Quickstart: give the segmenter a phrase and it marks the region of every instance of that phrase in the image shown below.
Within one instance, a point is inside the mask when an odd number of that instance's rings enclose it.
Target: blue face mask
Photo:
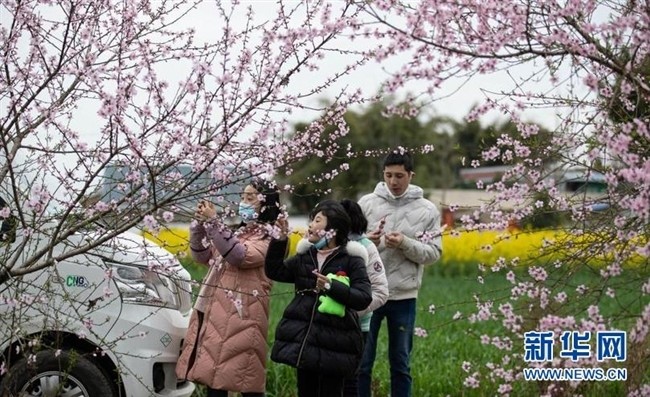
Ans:
[[[242,221],[246,222],[254,220],[256,216],[255,217],[256,213],[255,208],[251,205],[240,201],[238,213]]]
[[[320,237],[322,238],[312,245],[317,249],[320,249],[324,247],[328,244],[328,240],[324,237]]]

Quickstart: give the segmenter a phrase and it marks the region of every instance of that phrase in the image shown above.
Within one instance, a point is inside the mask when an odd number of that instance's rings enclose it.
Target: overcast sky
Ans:
[[[466,116],[473,106],[485,100],[485,92],[499,92],[514,87],[513,79],[530,73],[529,67],[523,66],[511,70],[488,75],[478,75],[468,81],[458,79],[445,82],[433,105],[425,110],[427,114],[452,117],[459,120]],[[352,89],[360,88],[370,95],[376,93],[382,83],[390,75],[386,72],[398,70],[406,60],[404,57],[392,57],[381,65],[375,64],[367,65],[341,81],[330,90],[327,99],[331,99],[343,86]],[[189,17],[197,31],[197,38],[208,40],[220,31],[214,22],[215,3],[207,2]],[[316,80],[322,80],[334,70],[340,70],[343,66],[344,57],[334,54],[320,61],[321,69],[314,75],[301,74],[291,82],[297,92],[303,91]],[[243,24],[246,7],[252,5],[258,20],[269,18],[269,15],[275,15],[277,7],[274,1],[256,0],[242,1],[236,16]],[[530,109],[525,112],[525,119],[541,124],[548,128],[556,127],[557,119],[554,109]],[[300,121],[310,120],[316,117],[308,112],[296,111],[289,120]],[[363,45],[362,40],[351,43],[347,40],[341,40],[340,45]],[[491,123],[496,117],[505,118],[492,113],[483,120]],[[417,90],[417,84],[411,85],[413,91]],[[549,89],[539,84],[538,89]],[[425,100],[432,100],[428,96]],[[529,85],[530,89],[536,88]]]

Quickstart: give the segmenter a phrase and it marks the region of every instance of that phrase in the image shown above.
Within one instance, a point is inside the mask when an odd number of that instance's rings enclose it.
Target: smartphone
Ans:
[[[387,216],[388,216],[391,214],[387,214],[380,218],[379,223],[377,229],[377,230],[382,231],[383,231],[385,224]]]

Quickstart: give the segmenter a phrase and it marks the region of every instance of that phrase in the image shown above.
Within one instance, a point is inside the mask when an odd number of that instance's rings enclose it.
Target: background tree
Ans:
[[[424,153],[416,149],[414,155],[416,165],[414,183],[426,189],[476,188],[475,184],[466,185],[460,180],[459,169],[470,166],[471,160],[478,160],[484,151],[494,145],[501,136],[516,137],[522,139],[516,124],[510,121],[495,121],[485,126],[478,120],[468,121],[454,120],[447,116],[426,117],[417,115],[409,116],[390,110],[411,105],[407,103],[396,104],[387,99],[358,110],[348,110],[344,117],[349,132],[341,141],[340,148],[331,161],[325,163],[316,157],[302,160],[290,175],[282,179],[294,186],[290,199],[294,212],[305,213],[327,195],[340,199],[346,197],[356,198],[374,189],[375,184],[381,179],[381,161],[386,148],[406,147],[419,148],[424,144],[432,145],[433,153]],[[542,142],[549,137],[549,131],[538,125],[540,133],[522,140],[526,142]],[[344,173],[328,174],[332,168],[339,169],[345,164],[347,169]],[[332,125],[323,130],[323,136],[328,136],[336,129]],[[503,161],[498,158],[483,165],[504,165]],[[293,127],[300,132],[310,124],[299,123]],[[544,164],[552,164],[553,159],[545,156]],[[319,175],[314,179],[309,179],[309,175]],[[539,143],[530,147],[539,148]],[[360,149],[350,151],[343,148]]]
[[[465,157],[468,163],[474,159],[480,159],[482,151],[492,146],[496,141],[496,136],[494,136],[494,131],[482,127],[480,120],[473,120],[462,123],[458,123],[455,130],[456,139],[458,143],[459,155]],[[499,160],[490,162],[491,165],[500,165],[502,164]]]
[[[426,188],[453,186],[455,178],[450,159],[454,158],[452,138],[446,132],[438,131],[448,120],[444,118],[434,119],[424,122],[415,117],[406,117],[394,114],[385,115],[386,107],[391,106],[387,100],[372,104],[360,111],[347,110],[344,117],[348,131],[331,160],[325,163],[318,157],[307,158],[293,168],[293,172],[284,179],[295,187],[290,198],[294,210],[299,213],[305,213],[327,195],[336,199],[349,198],[357,199],[360,195],[373,190],[382,173],[381,164],[382,158],[388,149],[394,149],[400,146],[413,148],[416,165],[414,183]],[[322,131],[321,140],[331,135],[337,127],[329,126]],[[299,124],[294,127],[298,133],[309,124]],[[346,168],[344,172],[333,174],[329,170]],[[433,147],[436,153],[429,153]],[[311,174],[317,177],[310,178]]]

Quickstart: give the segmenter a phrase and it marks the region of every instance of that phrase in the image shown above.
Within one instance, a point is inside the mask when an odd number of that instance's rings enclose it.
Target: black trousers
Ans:
[[[344,383],[344,387],[343,396],[346,397],[358,397],[359,393],[358,392],[358,370],[350,377],[345,379]],[[365,346],[367,336],[369,332],[362,332],[362,336],[364,345]]]
[[[298,397],[343,397],[344,376],[337,375],[339,376],[322,374],[318,372],[297,369]]]

